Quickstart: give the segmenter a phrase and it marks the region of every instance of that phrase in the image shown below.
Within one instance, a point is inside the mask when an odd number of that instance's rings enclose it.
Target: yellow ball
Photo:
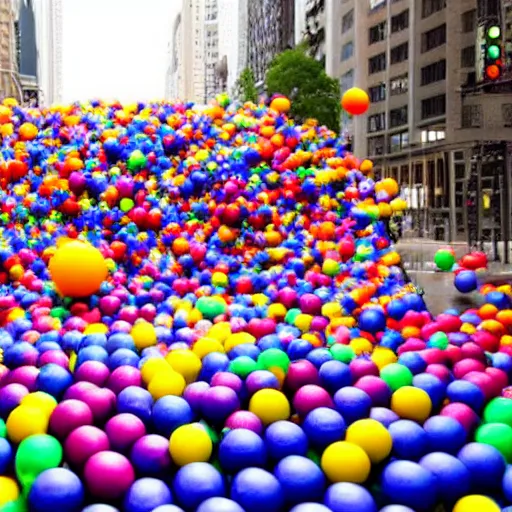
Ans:
[[[214,324],[210,329],[208,333],[208,337],[222,342],[226,341],[232,333],[230,324],[227,322],[219,322],[218,324]]]
[[[164,358],[156,357],[147,360],[142,366],[141,373],[142,379],[147,386],[149,383],[157,373],[161,371],[165,371],[170,369],[169,365]]]
[[[395,353],[390,349],[383,347],[377,346],[374,351],[371,358],[372,360],[380,370],[389,364],[396,363],[398,359]]]
[[[356,355],[360,355],[370,353],[372,352],[374,347],[370,341],[364,338],[356,338],[351,340],[349,344],[352,349]]]
[[[211,439],[203,426],[198,423],[182,425],[171,434],[169,449],[171,457],[175,464],[179,466],[183,466],[190,463],[197,462],[207,462],[211,456],[213,447]]]
[[[393,393],[391,400],[391,408],[396,414],[402,418],[416,421],[422,423],[429,417],[432,409],[432,402],[427,392],[422,389],[410,386],[404,386]]]
[[[229,281],[228,277],[225,273],[221,272],[214,272],[212,276],[212,284],[217,287],[227,287],[229,283]]]
[[[225,352],[224,348],[221,343],[217,340],[213,338],[208,337],[204,337],[199,339],[193,346],[192,350],[194,354],[202,360],[207,354],[214,352],[218,352],[223,353]]]
[[[46,393],[41,391],[36,391],[38,392],[31,393],[22,398],[20,405],[36,408],[40,410],[49,418],[56,407],[57,403],[56,399],[52,396]]]
[[[162,370],[155,374],[149,383],[148,389],[154,400],[158,400],[158,399],[168,395],[181,396],[186,386],[185,378],[179,373],[170,368],[167,370]]]
[[[285,306],[281,304],[277,303],[269,305],[267,312],[267,316],[270,318],[274,319],[283,318],[286,316],[287,310]]]
[[[168,353],[166,357],[166,360],[174,370],[182,375],[187,383],[190,383],[196,380],[202,366],[200,358],[190,350],[186,349],[182,349],[178,350],[174,350]]]
[[[99,323],[96,323],[88,325],[84,331],[84,335],[95,334],[97,333],[102,334],[107,334],[109,330],[107,326],[105,324]]]
[[[294,322],[295,326],[303,332],[306,332],[310,330],[311,325],[313,318],[311,315],[307,314],[299,313],[296,318]]]
[[[235,347],[242,344],[255,344],[256,338],[250,334],[246,332],[238,332],[240,333],[231,334],[226,340],[224,344],[225,351],[228,352],[232,350]]]
[[[363,419],[355,422],[348,427],[346,435],[346,441],[355,444],[364,450],[370,459],[372,463],[377,464],[381,462],[388,457],[392,449],[392,437],[386,428],[378,421],[371,419]]]
[[[134,341],[135,346],[138,350],[142,350],[148,347],[154,346],[157,342],[157,338],[154,326],[148,322],[143,321],[135,324],[131,331],[131,335]]]
[[[277,390],[273,389],[263,389],[256,392],[251,398],[249,404],[249,411],[253,413],[260,418],[264,425],[268,425],[277,421],[290,419],[290,405],[288,400],[284,394]]]
[[[39,408],[32,406],[24,405],[20,405],[13,410],[9,415],[6,422],[7,431],[7,435],[10,440],[15,443],[18,444],[26,438],[33,435],[42,434],[46,434],[47,432],[49,421],[49,417]]]
[[[17,483],[11,478],[4,476],[0,476],[0,507],[2,507],[8,503],[17,500],[19,496],[19,489]]]
[[[453,507],[453,512],[500,512],[500,507],[491,499],[485,496],[479,495],[470,495],[462,498],[456,503],[454,509]]]
[[[340,271],[340,264],[338,261],[331,259],[325,259],[322,268],[322,272],[327,275],[332,277],[338,275]]]
[[[363,449],[355,444],[345,441],[340,441],[332,444],[326,448],[321,458],[321,468],[332,483],[340,482],[363,483],[367,480],[371,469],[371,463],[369,457]]]
[[[340,304],[335,302],[331,302],[324,304],[322,307],[322,312],[321,310],[322,315],[330,319],[337,318],[341,317],[342,311]]]

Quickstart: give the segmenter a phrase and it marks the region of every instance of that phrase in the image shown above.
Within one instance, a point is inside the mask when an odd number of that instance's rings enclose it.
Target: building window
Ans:
[[[390,95],[393,96],[399,95],[408,92],[408,76],[409,75],[406,74],[399,76],[390,79]]]
[[[437,82],[446,79],[446,61],[444,58],[443,60],[435,62],[422,68],[421,71],[421,84],[422,86]]]
[[[384,21],[374,26],[369,29],[369,44],[371,45],[381,41],[385,40],[386,36],[386,22]]]
[[[390,56],[391,64],[396,64],[404,61],[408,59],[408,54],[409,44],[410,43],[406,42],[391,49]]]
[[[421,51],[424,53],[429,51],[446,43],[446,23],[437,27],[422,34],[422,47]]]
[[[371,137],[368,138],[368,152],[369,156],[383,155],[385,146],[385,138],[383,134],[379,136]]]
[[[354,86],[354,74],[353,70],[350,70],[343,75],[342,76],[340,80],[340,84],[341,92],[346,92],[346,91]]]
[[[442,94],[422,100],[421,107],[422,119],[430,119],[428,118],[443,116],[446,112],[446,95]]]
[[[375,132],[382,131],[386,129],[386,114],[383,112],[368,117],[368,132]]]
[[[422,0],[422,18],[426,18],[435,13],[442,10],[446,7],[446,0]]]
[[[475,45],[471,45],[471,46],[466,47],[461,50],[461,67],[464,68],[471,68],[475,66]]]
[[[354,12],[355,11],[351,10],[343,16],[342,21],[342,34],[346,32],[352,28],[353,27],[354,19]]]
[[[369,74],[371,74],[383,71],[386,69],[386,55],[384,51],[383,53],[382,53],[370,58],[368,62],[369,64]]]
[[[385,82],[380,84],[369,88],[369,96],[372,103],[377,103],[385,100],[386,98],[386,86]]]
[[[446,139],[446,135],[444,130],[437,130],[429,128],[421,131],[421,142],[424,144],[431,143],[435,143]]]
[[[465,33],[474,32],[476,25],[476,9],[472,9],[463,13],[461,17],[462,27],[462,32]]]
[[[389,151],[391,153],[399,152],[405,149],[409,146],[409,135],[408,131],[404,131],[390,136]]]
[[[391,18],[391,32],[394,33],[399,32],[409,27],[409,10],[406,10]]]
[[[508,128],[512,128],[512,103],[508,103],[510,104],[503,104],[502,107],[502,113],[503,123],[504,127]]]
[[[341,60],[344,61],[352,57],[354,53],[354,46],[352,41],[350,41],[343,45],[341,55]]]
[[[390,110],[390,128],[401,126],[408,123],[408,106],[406,105],[399,108],[394,109]]]
[[[478,128],[481,126],[482,110],[482,105],[464,105],[462,108],[462,128]]]

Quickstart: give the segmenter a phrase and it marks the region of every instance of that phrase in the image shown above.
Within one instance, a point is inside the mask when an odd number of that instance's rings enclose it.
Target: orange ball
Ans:
[[[172,250],[175,255],[180,256],[184,255],[189,253],[189,242],[184,238],[180,237],[176,239],[175,239],[172,244]]]
[[[291,103],[289,99],[283,96],[280,96],[273,99],[270,105],[270,108],[280,113],[287,113],[289,112],[291,107]]]
[[[370,100],[368,94],[363,90],[359,88],[355,87],[346,91],[343,95],[341,103],[342,108],[348,113],[352,115],[360,115],[365,113],[368,109],[370,104]]]
[[[496,316],[496,320],[505,326],[509,327],[512,326],[512,310],[508,309],[504,310],[502,310],[498,312]]]
[[[485,304],[478,309],[478,314],[482,320],[486,320],[493,319],[495,318],[498,312],[498,308],[495,306],[491,304]]]
[[[366,159],[362,161],[360,165],[360,171],[365,174],[366,174],[372,171],[373,169],[373,162],[370,160]]]
[[[19,129],[19,135],[21,140],[25,140],[27,141],[35,139],[37,135],[38,131],[37,127],[34,124],[26,122],[21,125]]]

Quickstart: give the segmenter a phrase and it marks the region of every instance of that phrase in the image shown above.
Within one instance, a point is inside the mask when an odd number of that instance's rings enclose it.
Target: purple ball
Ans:
[[[170,490],[166,483],[161,480],[154,478],[142,478],[134,482],[124,497],[123,508],[126,512],[152,512],[157,507],[165,505],[172,504],[172,495]]]
[[[333,408],[334,404],[328,392],[319,386],[315,385],[306,385],[299,389],[295,394],[293,401],[293,405],[298,414],[303,417],[313,410],[322,407]]]
[[[271,372],[267,370],[257,370],[248,375],[246,379],[246,387],[249,395],[252,395],[259,390],[271,388],[279,390],[281,386],[279,381],[275,375]]]
[[[353,360],[349,363],[349,367],[352,375],[352,382],[356,382],[363,377],[368,376],[379,376],[379,369],[373,361],[367,357],[360,357]]]
[[[89,406],[84,402],[77,400],[66,400],[60,403],[59,403],[52,413],[49,424],[50,430],[57,438],[63,440],[74,430],[79,427],[86,425],[92,425],[94,420],[92,412]]]
[[[171,459],[169,449],[169,439],[159,435],[151,434],[142,437],[136,441],[132,448],[130,458],[137,472],[143,475],[150,476],[157,476],[165,474],[171,466]]]
[[[209,383],[202,381],[198,381],[190,384],[186,387],[183,394],[183,398],[188,402],[192,410],[197,414],[200,412],[203,401],[204,394],[210,387]]]
[[[394,422],[400,419],[398,415],[391,410],[387,408],[381,407],[373,407],[370,411],[369,417],[379,422],[387,428]]]
[[[108,380],[107,387],[113,391],[117,395],[123,390],[130,386],[142,386],[142,379],[140,370],[131,366],[120,366],[113,371]]]
[[[29,394],[29,390],[21,384],[12,383],[14,384],[8,384],[4,387],[0,389],[0,418],[6,419],[10,412],[18,406],[21,401],[23,397]]]
[[[242,391],[243,387],[243,382],[240,377],[233,373],[225,372],[218,372],[212,377],[211,382],[211,386],[214,387],[221,386],[230,388],[238,394]]]
[[[122,413],[111,418],[105,425],[105,431],[109,439],[111,445],[113,449],[122,452],[130,449],[136,441],[146,434],[146,429],[144,423],[135,415],[128,413]]]
[[[259,435],[262,435],[263,431],[263,425],[260,419],[252,412],[243,410],[239,410],[231,414],[226,420],[225,427],[231,429],[239,429],[241,428],[253,431],[254,432]]]
[[[88,461],[91,456],[97,453],[105,451],[110,449],[110,444],[107,434],[98,428],[93,426],[86,425],[78,428],[69,434],[64,444],[64,451],[66,460],[73,466],[80,468]]]
[[[31,392],[36,391],[36,383],[38,375],[40,370],[34,366],[22,366],[15,369],[11,371],[7,380],[8,383],[13,383],[20,384],[24,386]]]
[[[40,355],[38,362],[38,366],[41,367],[47,364],[55,364],[69,371],[69,359],[67,355],[63,351],[59,350],[49,350]]]
[[[86,361],[80,365],[77,369],[75,373],[75,380],[78,382],[83,381],[92,383],[99,387],[103,387],[106,383],[110,375],[110,372],[108,368],[104,363],[97,361]]]
[[[381,407],[389,406],[392,392],[386,382],[379,377],[372,375],[368,375],[359,379],[354,385],[356,387],[366,392],[370,397],[374,406]]]
[[[208,419],[215,422],[224,422],[228,416],[240,408],[240,403],[237,394],[232,388],[220,385],[212,387],[205,391],[201,409],[204,416]]]

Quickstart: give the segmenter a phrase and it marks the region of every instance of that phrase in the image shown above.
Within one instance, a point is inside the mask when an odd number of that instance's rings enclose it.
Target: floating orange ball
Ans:
[[[26,122],[21,125],[19,129],[19,135],[21,140],[29,141],[35,139],[37,135],[38,131],[37,127],[34,124]]]
[[[289,99],[283,96],[280,96],[275,98],[271,101],[270,108],[280,113],[287,113],[289,112],[291,107],[291,103]]]
[[[55,254],[51,259],[49,265],[50,274],[58,292],[64,296],[71,297],[86,297],[96,293],[107,276],[108,272],[107,265],[103,256],[100,251],[93,246],[77,240],[70,241],[66,240],[60,242]]]
[[[348,113],[352,115],[360,115],[365,113],[368,109],[370,104],[370,100],[368,94],[363,90],[359,88],[355,87],[346,91],[343,95],[341,103],[343,109]]]

